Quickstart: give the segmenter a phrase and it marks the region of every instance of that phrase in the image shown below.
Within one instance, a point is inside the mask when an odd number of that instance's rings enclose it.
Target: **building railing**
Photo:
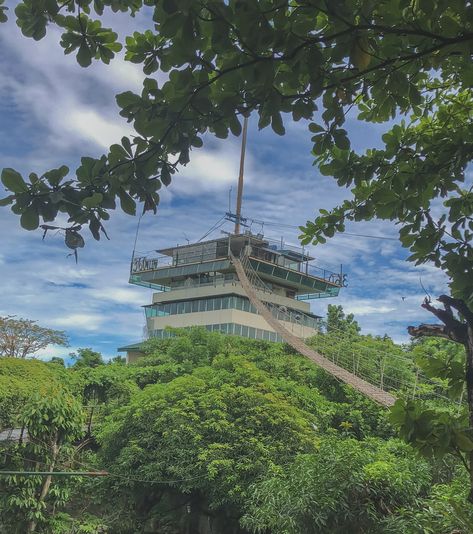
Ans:
[[[266,262],[281,268],[321,279],[327,282],[343,287],[346,280],[346,274],[344,278],[341,268],[339,273],[331,270],[320,267],[314,263],[307,261],[298,262],[282,256],[277,256],[278,251],[252,245],[248,256],[256,260],[257,260]],[[275,254],[277,258],[277,261],[272,261],[271,255]]]
[[[317,278],[335,286],[342,287],[346,287],[346,276],[341,269],[339,273],[320,267],[314,263],[304,262],[300,263],[288,261],[278,262],[271,261],[269,256],[270,252],[258,247],[252,246],[248,257],[282,269],[303,275]],[[204,263],[228,258],[228,256],[221,254],[199,254],[197,255],[187,256],[185,264],[182,258],[163,255],[152,257],[134,257],[131,262],[130,271],[130,275],[156,271],[166,268],[173,267],[178,267],[186,265]]]

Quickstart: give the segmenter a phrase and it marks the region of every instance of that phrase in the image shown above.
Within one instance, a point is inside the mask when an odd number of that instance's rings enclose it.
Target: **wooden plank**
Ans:
[[[376,402],[382,406],[389,407],[393,405],[396,399],[393,395],[385,391],[335,364],[305,344],[303,340],[297,337],[288,330],[276,319],[268,308],[258,297],[254,289],[240,260],[231,254],[231,258],[239,278],[241,284],[250,301],[273,329],[281,335],[282,339],[291,346],[298,352],[308,358],[330,374],[342,381]]]

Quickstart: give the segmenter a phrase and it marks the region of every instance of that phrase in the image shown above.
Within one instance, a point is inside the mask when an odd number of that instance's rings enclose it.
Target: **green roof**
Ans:
[[[142,347],[144,343],[145,342],[141,342],[133,344],[118,348],[117,351],[121,352],[128,351],[142,351]]]

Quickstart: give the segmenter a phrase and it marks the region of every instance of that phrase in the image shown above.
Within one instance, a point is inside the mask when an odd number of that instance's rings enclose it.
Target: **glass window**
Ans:
[[[246,326],[242,325],[242,333],[241,335],[245,337],[248,337],[248,333],[249,329],[248,326]]]
[[[251,327],[249,327],[249,338],[254,339],[256,338],[256,333],[255,328]]]
[[[198,310],[199,305],[198,300],[195,300],[191,302],[191,312],[197,312]]]
[[[263,339],[264,339],[268,341],[270,340],[270,336],[271,332],[264,330],[263,333]]]
[[[243,311],[249,312],[250,310],[250,304],[248,300],[246,299],[244,299],[243,304]]]
[[[211,299],[213,300],[214,308],[214,310],[220,310],[222,307],[222,299],[220,298]]]

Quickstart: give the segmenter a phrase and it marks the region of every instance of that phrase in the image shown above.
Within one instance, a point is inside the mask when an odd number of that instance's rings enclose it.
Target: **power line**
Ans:
[[[20,471],[4,470],[0,470],[0,476],[20,476],[24,477],[33,476],[76,476],[81,477],[85,476],[90,477],[102,477],[110,475],[107,471],[65,471]]]
[[[223,216],[223,217],[209,229],[197,242],[200,242],[213,232],[215,230],[221,227],[225,221],[225,216]]]
[[[341,232],[336,235],[342,236],[359,237],[384,240],[399,241],[397,238],[392,237],[375,235],[365,234],[361,234],[345,232]],[[267,226],[279,227],[283,228],[298,229],[301,227],[300,226],[268,221],[258,220],[259,219],[247,218],[257,224],[261,224]]]

